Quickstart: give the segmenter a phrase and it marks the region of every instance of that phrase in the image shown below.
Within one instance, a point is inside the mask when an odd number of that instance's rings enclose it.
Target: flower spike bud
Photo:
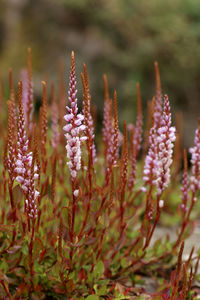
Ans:
[[[143,153],[146,154],[148,150],[149,142],[149,136],[150,128],[153,126],[154,122],[153,113],[154,115],[154,108],[155,98],[154,96],[152,100],[147,102],[147,115],[146,128],[144,134],[144,138]]]
[[[28,82],[28,92],[27,109],[27,127],[29,131],[32,129],[32,125],[33,111],[33,89],[32,74],[31,57],[31,48],[28,48],[27,62]]]
[[[161,126],[162,108],[162,94],[161,87],[160,74],[159,69],[158,62],[155,62],[154,65],[155,69],[156,81],[156,90],[155,105],[155,109],[154,114],[155,124],[156,128],[159,128]]]
[[[1,80],[0,81],[0,112],[2,112],[3,106],[3,88]]]
[[[120,135],[118,123],[117,103],[117,94],[115,90],[114,93],[113,103],[114,107],[114,118],[112,118],[112,115],[110,116],[111,120],[111,125],[110,134],[109,132],[110,139],[108,140],[107,159],[106,179],[106,183],[110,182],[109,181],[110,174],[112,173],[112,168],[115,166],[117,166],[118,155],[119,147],[119,141]],[[112,102],[111,100],[110,105],[112,105]],[[112,112],[112,106],[111,107],[111,114]]]
[[[23,86],[22,95],[23,110],[24,110],[25,123],[27,124],[28,114],[28,92],[29,88],[28,77],[28,71],[25,69],[21,71],[21,78]]]
[[[82,73],[81,75],[84,93],[83,109],[84,119],[84,123],[86,127],[86,133],[88,144],[89,152],[91,152],[91,160],[92,167],[94,163],[96,158],[96,150],[94,142],[94,124],[93,119],[91,113],[91,97],[89,89],[88,76],[86,65],[85,64],[83,65],[84,69],[84,76]]]
[[[68,113],[63,117],[67,124],[62,128],[66,133],[65,135],[67,142],[66,148],[68,161],[67,164],[70,170],[71,178],[73,182],[76,178],[78,173],[81,167],[81,142],[88,138],[85,136],[81,136],[81,134],[85,129],[85,125],[82,124],[84,117],[81,113],[78,113],[77,99],[76,97],[77,91],[76,86],[75,63],[74,53],[72,50],[71,59],[71,68],[69,86],[68,94],[69,106],[66,107]]]
[[[51,128],[52,126],[52,138],[51,143],[53,148],[56,149],[59,143],[60,135],[59,136],[58,119],[58,109],[55,97],[55,87],[53,82],[52,85],[51,92],[52,102],[51,106],[52,116],[51,114],[52,123]]]
[[[124,138],[122,150],[121,159],[120,176],[120,183],[119,181],[120,191],[121,191],[125,188],[127,180],[128,161],[128,145],[127,130],[126,123],[124,119]]]
[[[192,171],[192,175],[190,178],[190,188],[194,195],[199,189],[200,191],[200,117],[199,119],[199,123],[198,127],[195,132],[194,145],[194,146],[189,149],[189,153],[190,152],[192,156],[191,159]]]
[[[17,124],[16,109],[15,92],[14,88],[13,79],[12,69],[10,67],[9,74],[9,82],[10,92],[10,96],[11,106],[12,106],[10,110],[12,120],[11,124],[13,135],[14,145],[16,142],[16,132]]]
[[[138,155],[139,151],[141,147],[142,137],[142,124],[143,126],[142,117],[142,110],[141,99],[141,95],[140,86],[138,82],[137,84],[137,108],[138,112],[137,113],[137,118],[136,122],[134,138],[133,143],[134,143],[136,158]]]
[[[107,77],[104,73],[103,77],[104,85],[104,104],[103,123],[103,131],[102,129],[103,136],[103,140],[105,147],[105,156],[108,162],[109,159],[108,157],[109,155],[109,145],[110,141],[112,138],[112,101],[110,100],[108,86],[108,82]]]
[[[105,94],[104,98],[105,96],[105,101],[108,101],[110,99],[109,94],[108,84],[107,75],[105,74],[103,75],[104,87],[104,96]]]
[[[12,184],[15,178],[15,162],[16,158],[15,149],[15,136],[14,138],[15,132],[13,132],[13,114],[16,118],[15,113],[13,110],[13,104],[10,100],[7,102],[8,106],[8,115],[7,140],[8,153],[7,162],[7,167],[10,179]]]
[[[186,212],[187,210],[188,193],[189,191],[189,182],[188,171],[188,167],[187,156],[186,149],[184,149],[184,155],[183,153],[184,161],[184,169],[182,183],[181,191],[182,193],[182,197],[181,197],[182,199],[181,208],[183,212]]]
[[[159,66],[157,61],[156,60],[154,64],[155,70],[156,84],[156,89],[157,93],[161,94],[161,84],[160,75]]]
[[[9,81],[10,95],[10,101],[14,103],[15,105],[15,94],[13,82],[13,77],[12,70],[10,67],[9,72]]]
[[[142,137],[142,127],[143,123],[142,118],[142,114],[141,95],[140,86],[138,82],[137,84],[137,115],[136,126],[130,124],[129,126],[131,135],[131,149],[132,147],[131,156],[131,170],[130,174],[129,183],[128,185],[130,190],[133,188],[135,180],[136,170],[136,160],[138,156],[141,147]]]
[[[118,120],[117,103],[117,94],[115,90],[114,92],[113,102],[114,104],[114,128],[113,145],[113,165],[116,165],[118,156],[119,144],[119,129]]]
[[[47,126],[48,121],[47,116],[47,89],[46,82],[44,81],[42,81],[43,92],[42,93],[42,106],[40,112],[40,119],[41,133],[40,131],[41,137],[41,144],[42,162],[42,170],[45,174],[46,172],[47,165],[46,152],[47,132],[48,127]]]
[[[42,117],[41,124],[42,122],[41,127],[41,142],[44,148],[46,144],[47,134],[47,86],[45,81],[42,81],[43,90],[42,101]]]
[[[131,169],[129,179],[128,186],[130,190],[132,190],[134,186],[135,182],[136,174],[136,152],[134,144],[132,141],[134,140],[135,133],[135,129],[134,124],[131,128],[130,126],[130,132],[131,148],[131,153],[130,157]]]

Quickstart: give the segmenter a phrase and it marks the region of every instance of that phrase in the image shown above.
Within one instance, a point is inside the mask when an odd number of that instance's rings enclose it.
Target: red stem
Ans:
[[[10,200],[12,212],[13,223],[14,222],[16,221],[16,211],[14,203],[14,200],[12,188],[12,183],[10,182],[8,183],[9,189]]]
[[[189,208],[188,212],[185,219],[183,221],[181,226],[181,230],[178,236],[178,238],[176,242],[173,247],[174,250],[179,244],[180,244],[182,236],[187,225],[188,224],[191,212],[195,203],[194,199],[195,195],[194,192],[192,195],[191,204]]]
[[[161,213],[161,208],[160,210],[159,204],[160,196],[157,196],[157,207],[156,218],[153,226],[150,232],[148,232],[148,233],[145,244],[143,248],[144,251],[148,246],[151,240],[152,236],[159,221]]]
[[[90,206],[92,195],[92,174],[91,170],[93,169],[93,165],[92,148],[91,142],[90,140],[87,146],[89,155],[88,166],[88,172],[89,190],[89,194],[87,202],[87,206],[85,218],[84,218],[82,226],[78,236],[79,238],[80,239],[81,239],[83,231],[84,231],[85,227],[87,224],[88,219],[90,210]]]
[[[2,285],[6,293],[10,300],[11,298],[12,300],[12,296],[9,291],[9,290],[5,284],[3,279],[1,280],[0,281],[0,282]]]
[[[30,277],[31,287],[29,291],[29,295],[31,295],[31,291],[35,290],[34,289],[34,269],[33,252],[34,237],[35,229],[35,219],[33,219],[32,222],[32,229],[31,238],[29,246],[29,261],[30,273]],[[29,221],[30,223],[30,220]]]

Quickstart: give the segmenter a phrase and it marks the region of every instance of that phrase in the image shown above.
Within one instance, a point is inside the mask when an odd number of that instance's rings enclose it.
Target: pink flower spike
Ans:
[[[143,179],[145,181],[146,185],[147,183],[155,185],[156,184],[157,176],[158,163],[157,152],[157,137],[155,125],[152,125],[154,126],[150,129],[149,142],[150,147],[147,155],[145,159],[145,162],[143,174],[144,174]]]
[[[192,155],[191,159],[192,171],[192,175],[190,178],[190,187],[191,191],[195,194],[199,189],[200,191],[200,118],[199,121],[199,125],[197,129],[196,129],[194,141],[194,146],[189,149],[189,150]]]
[[[17,142],[18,148],[16,166],[15,170],[16,174],[16,179],[20,184],[26,198],[25,203],[25,211],[30,218],[37,218],[37,199],[39,194],[36,190],[34,184],[35,178],[38,174],[35,172],[35,168],[32,165],[33,158],[32,156],[32,152],[28,152],[28,139],[26,135],[25,126],[24,114],[22,102],[22,82],[19,83],[19,106],[18,129],[18,144]],[[34,201],[34,206],[33,204]]]
[[[71,59],[71,68],[69,85],[68,98],[70,107],[66,106],[68,113],[64,116],[64,120],[68,123],[63,127],[63,131],[68,132],[65,135],[67,142],[66,148],[68,161],[67,164],[70,170],[71,178],[74,181],[76,178],[81,167],[81,142],[87,138],[79,135],[85,130],[85,125],[82,125],[82,121],[84,120],[84,116],[78,112],[77,100],[76,96],[77,92],[76,87],[75,63],[74,53],[72,50]]]
[[[157,186],[157,195],[160,196],[164,190],[168,185],[170,181],[170,167],[172,163],[173,143],[176,139],[175,132],[175,128],[171,126],[171,117],[169,101],[167,94],[164,97],[164,108],[162,116],[162,121],[159,127],[157,129],[158,123],[155,122],[155,112],[154,115],[154,124],[150,131],[149,142],[150,146],[148,154],[145,159],[144,174],[143,180],[147,183]]]
[[[165,95],[164,98],[164,108],[162,118],[161,126],[158,130],[158,133],[157,142],[159,146],[157,152],[158,154],[157,159],[158,157],[157,184],[157,195],[161,195],[164,190],[168,185],[170,181],[170,167],[172,163],[172,156],[174,144],[172,143],[174,142],[176,138],[175,133],[175,127],[171,127],[171,117],[169,100],[167,95]]]

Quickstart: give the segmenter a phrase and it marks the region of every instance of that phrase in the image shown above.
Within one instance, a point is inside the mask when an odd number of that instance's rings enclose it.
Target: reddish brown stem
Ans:
[[[145,244],[143,248],[144,251],[148,246],[151,240],[152,236],[159,221],[161,213],[161,208],[160,210],[159,203],[160,197],[157,197],[157,206],[156,217],[154,223],[154,224],[150,232],[148,233]]]
[[[35,221],[33,218],[32,223],[32,229],[31,238],[29,246],[29,260],[30,276],[30,280],[31,286],[29,292],[30,296],[31,294],[31,293],[34,289],[34,269],[33,252],[34,237],[35,229]]]
[[[10,181],[8,184],[9,190],[10,200],[12,212],[12,217],[14,223],[16,220],[16,211],[14,203],[14,199],[13,195],[12,184]]]
[[[186,227],[188,224],[190,217],[191,212],[195,203],[194,199],[195,197],[194,192],[192,195],[192,198],[190,206],[187,214],[184,220],[183,221],[181,226],[181,230],[179,234],[176,242],[173,247],[174,250],[180,243],[184,232]]]

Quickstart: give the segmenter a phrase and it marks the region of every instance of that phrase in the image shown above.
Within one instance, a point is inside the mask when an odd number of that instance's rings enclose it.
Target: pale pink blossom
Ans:
[[[63,117],[67,123],[63,128],[66,133],[65,135],[67,142],[66,148],[68,161],[67,164],[69,168],[72,180],[75,180],[79,171],[81,167],[81,142],[87,138],[81,135],[85,129],[85,125],[81,124],[84,119],[84,116],[78,112],[77,99],[76,97],[77,93],[76,84],[75,67],[74,54],[72,51],[71,62],[71,68],[69,85],[68,98],[70,106],[66,106],[68,113]]]
[[[26,133],[25,128],[25,124],[23,108],[22,103],[20,98],[19,100],[19,110],[18,125],[18,129],[17,136],[18,134],[17,151],[17,159],[15,163],[16,167],[15,168],[16,175],[16,179],[20,184],[26,198],[25,203],[25,210],[30,218],[37,218],[37,200],[39,193],[35,188],[34,181],[38,178],[37,169],[36,165],[32,173],[32,161],[33,159],[32,152],[28,152],[28,144],[29,142]]]
[[[155,113],[154,116],[154,124],[150,131],[149,141],[150,147],[147,155],[145,161],[143,176],[143,179],[147,185],[147,183],[152,184],[157,186],[157,194],[160,196],[164,190],[168,185],[170,181],[170,167],[172,163],[172,157],[174,144],[172,143],[176,140],[175,131],[175,127],[171,127],[171,117],[169,101],[166,94],[164,97],[164,106],[161,123],[159,128],[157,128],[158,124],[159,123],[155,123]]]
[[[155,185],[158,177],[157,171],[158,167],[157,148],[157,134],[155,126],[154,126],[150,129],[149,140],[149,145],[150,145],[147,156],[146,155],[144,168],[143,175],[143,180],[145,181],[146,185],[147,183]]]
[[[158,161],[157,180],[156,185],[157,183],[157,190],[159,196],[169,184],[170,180],[170,167],[172,163],[172,157],[174,144],[172,143],[174,142],[176,138],[175,133],[175,127],[171,127],[171,118],[170,107],[168,97],[166,94],[164,97],[164,108],[162,117],[161,126],[158,130],[157,141],[157,146],[158,148],[157,153],[158,153],[157,157]]]
[[[190,178],[190,188],[193,193],[196,193],[199,189],[200,191],[200,124],[198,128],[199,129],[196,129],[194,141],[194,146],[189,149],[191,150],[189,150],[192,155],[191,160],[192,170],[192,174]]]

